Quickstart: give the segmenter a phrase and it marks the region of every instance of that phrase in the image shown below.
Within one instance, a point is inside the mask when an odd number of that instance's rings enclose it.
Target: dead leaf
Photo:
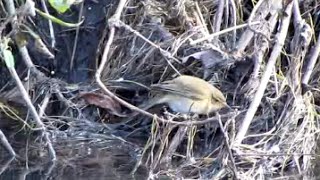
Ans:
[[[187,62],[190,57],[191,57],[197,60],[201,61],[202,65],[207,69],[217,66],[218,64],[227,63],[228,55],[220,50],[208,49],[209,50],[205,50],[198,52],[192,54],[183,58],[182,57],[182,62],[185,63]]]
[[[217,69],[221,67],[226,67],[233,63],[234,61],[230,56],[230,55],[217,48],[212,48],[210,49],[209,49],[197,52],[185,57],[181,58],[183,63],[187,63],[189,59],[195,59],[196,61],[200,61],[203,66],[204,70],[204,78],[206,78],[211,74],[212,74],[211,68],[216,69]]]
[[[126,115],[121,114],[121,105],[116,101],[110,97],[108,95],[99,93],[86,92],[84,93],[80,93],[79,97],[84,99],[88,104],[97,106],[106,110],[112,114],[121,117],[125,117]]]

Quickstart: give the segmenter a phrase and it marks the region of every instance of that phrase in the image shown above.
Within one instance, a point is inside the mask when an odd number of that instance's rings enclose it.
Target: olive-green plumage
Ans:
[[[156,96],[151,99],[146,103],[140,107],[144,109],[148,109],[158,104],[167,104],[173,111],[186,114],[184,113],[208,114],[217,111],[224,107],[228,106],[225,98],[221,91],[216,88],[212,85],[202,79],[191,76],[183,75],[174,79],[162,82],[163,83],[152,85],[151,88],[155,92]]]

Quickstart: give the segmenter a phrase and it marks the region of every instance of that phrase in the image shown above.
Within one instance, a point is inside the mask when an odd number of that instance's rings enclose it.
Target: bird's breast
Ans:
[[[190,113],[203,114],[207,114],[209,111],[210,107],[209,102],[210,104],[210,101],[206,99],[202,100],[193,100],[189,98],[181,97],[179,98],[173,98],[169,101],[167,103],[168,105],[173,111],[183,113],[185,114]]]

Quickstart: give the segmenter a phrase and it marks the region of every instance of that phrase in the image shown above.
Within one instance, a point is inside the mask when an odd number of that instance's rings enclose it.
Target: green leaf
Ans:
[[[11,51],[7,49],[4,49],[3,52],[4,61],[5,61],[7,67],[10,68],[14,68],[14,59],[13,55]]]
[[[54,22],[63,26],[70,27],[76,27],[80,26],[83,22],[84,20],[81,21],[81,22],[73,24],[74,23],[68,23],[61,20],[49,14],[47,14],[39,10],[40,9],[35,9],[37,13],[38,13],[42,16],[52,21],[53,22]]]
[[[74,4],[75,0],[48,0],[50,5],[57,11],[60,13],[63,13],[70,8],[71,5]]]

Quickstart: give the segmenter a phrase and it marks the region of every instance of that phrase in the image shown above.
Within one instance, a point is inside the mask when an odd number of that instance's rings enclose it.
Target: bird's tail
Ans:
[[[141,104],[142,105],[136,106],[139,108],[145,111],[146,111],[154,106],[156,106],[156,105],[165,103],[165,98],[160,96],[156,96],[151,98],[150,98],[146,101]],[[141,113],[137,112],[133,112],[130,116],[134,117],[135,116]]]
[[[137,107],[141,108],[139,109],[147,110],[151,108],[156,105],[161,104],[165,102],[164,98],[159,96],[155,96],[155,97],[150,98],[146,101]]]

